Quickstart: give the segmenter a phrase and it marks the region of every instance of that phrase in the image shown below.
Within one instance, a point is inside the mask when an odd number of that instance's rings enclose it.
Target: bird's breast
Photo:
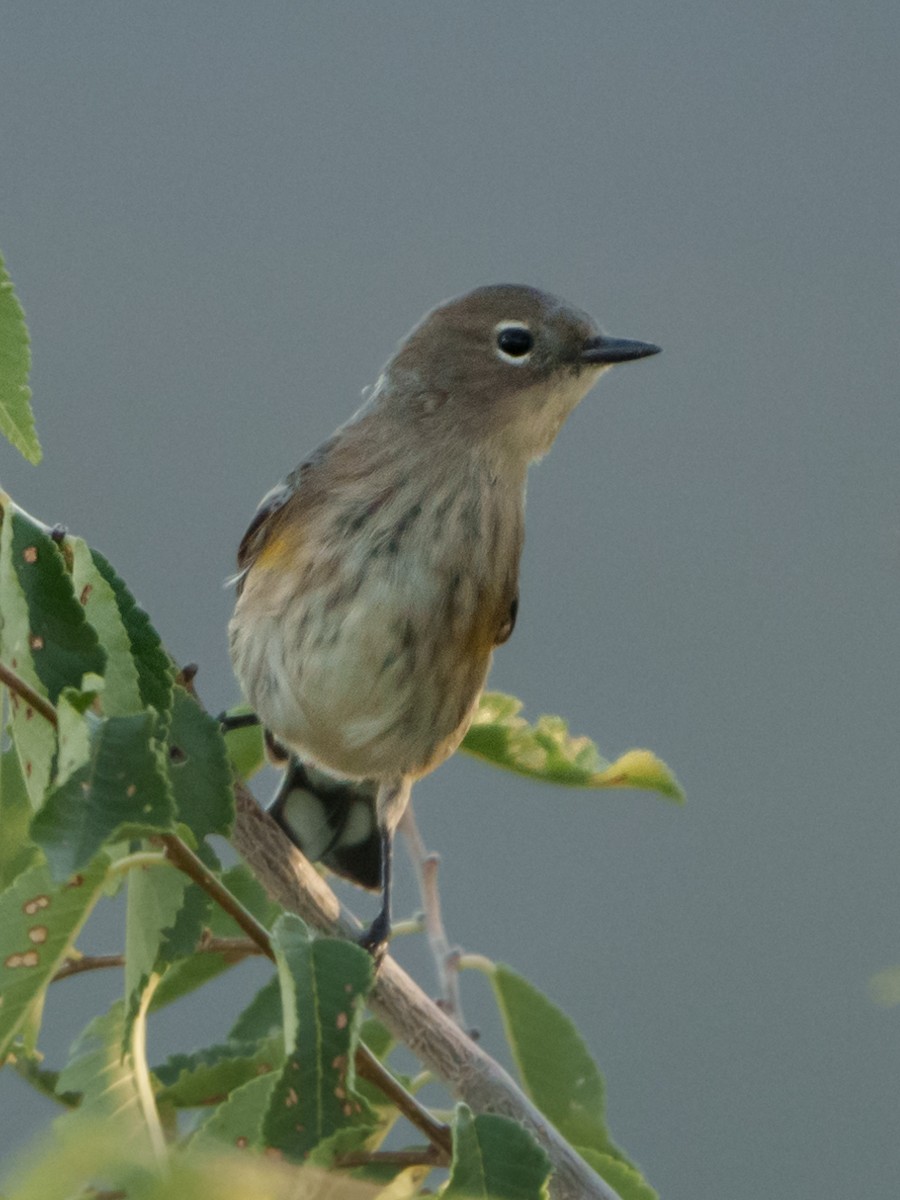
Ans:
[[[246,579],[230,629],[236,670],[251,703],[278,738],[336,773],[360,778],[424,774],[450,754],[464,735],[515,597],[522,537],[521,496],[502,495],[489,479],[427,491],[410,482],[320,507],[306,522],[283,521],[257,557]]]

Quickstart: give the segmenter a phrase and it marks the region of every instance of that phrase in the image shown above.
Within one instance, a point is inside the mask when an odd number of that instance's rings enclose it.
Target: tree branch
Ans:
[[[428,852],[420,833],[410,803],[402,816],[399,827],[404,836],[417,877],[424,910],[424,924],[437,973],[441,1007],[465,1030],[466,1026],[462,1010],[458,968],[460,951],[451,947],[447,938],[443,921],[438,883],[439,855]]]
[[[57,982],[76,975],[96,970],[123,967],[125,963],[125,955],[117,954],[86,956],[80,958],[66,959],[63,964],[52,977],[52,982]]]
[[[529,1100],[506,1071],[491,1058],[387,955],[382,962],[368,1004],[375,1015],[460,1099],[477,1111],[505,1115],[528,1128],[547,1152],[554,1168],[549,1187],[553,1200],[621,1200],[613,1188],[595,1173]],[[274,900],[324,934],[356,938],[361,928],[358,921],[343,909],[332,890],[309,862],[292,846],[272,819],[260,808],[244,784],[236,784],[236,822],[231,840]]]
[[[209,953],[220,954],[230,965],[250,956],[263,954],[259,946],[248,939],[232,938],[218,938],[209,936],[202,939],[195,948],[195,953]],[[86,955],[80,957],[66,959],[52,978],[52,982],[57,982],[73,976],[91,971],[123,967],[125,963],[125,956],[120,954]]]

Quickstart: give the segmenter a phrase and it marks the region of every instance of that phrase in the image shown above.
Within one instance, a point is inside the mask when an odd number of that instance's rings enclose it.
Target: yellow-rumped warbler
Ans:
[[[468,728],[496,647],[510,637],[516,618],[527,468],[548,451],[564,420],[609,365],[656,354],[656,345],[607,337],[587,315],[534,288],[499,284],[478,289],[431,310],[400,345],[357,413],[264,499],[239,548],[238,600],[229,629],[233,665],[247,698],[270,734],[294,756],[280,793],[282,807],[292,788],[304,792],[304,759],[343,779],[375,781],[383,904],[362,943],[377,951],[390,933],[390,843],[414,783],[453,753]],[[318,804],[281,821],[295,843],[316,858],[371,840],[370,821],[335,790],[334,811],[328,811],[327,784]],[[353,870],[351,854],[348,872],[371,886],[366,870]]]

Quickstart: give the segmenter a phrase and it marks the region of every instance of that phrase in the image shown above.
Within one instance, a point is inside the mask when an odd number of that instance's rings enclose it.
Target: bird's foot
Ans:
[[[387,913],[382,911],[376,917],[368,929],[358,938],[358,944],[372,956],[377,966],[387,953],[390,937],[390,919]]]

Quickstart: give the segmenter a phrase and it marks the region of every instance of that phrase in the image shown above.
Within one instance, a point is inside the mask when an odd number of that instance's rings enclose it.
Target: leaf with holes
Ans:
[[[453,1156],[450,1178],[442,1196],[443,1200],[546,1200],[551,1163],[547,1156],[525,1129],[515,1121],[493,1114],[474,1115],[465,1105],[459,1105],[456,1110],[453,1128]]]
[[[265,1145],[279,1150],[292,1161],[303,1160],[316,1145],[348,1125],[374,1125],[373,1116],[355,1090],[354,1056],[361,1003],[373,980],[372,958],[356,945],[336,939],[312,938],[304,923],[290,913],[277,920],[272,935],[281,987],[287,1060],[277,1079],[263,1124]]]
[[[188,826],[198,840],[216,832],[227,837],[234,819],[234,801],[231,770],[218,722],[202,710],[196,700],[180,687],[176,687],[168,736],[168,774],[179,820]]]
[[[36,464],[41,461],[42,453],[36,432],[30,402],[31,393],[28,383],[31,362],[29,337],[23,311],[17,298],[3,260],[0,255],[0,430],[30,463]]]
[[[32,824],[32,837],[42,847],[57,879],[85,866],[104,843],[125,836],[137,836],[174,830],[174,808],[165,770],[165,754],[155,737],[157,718],[153,711],[130,716],[112,717],[100,722],[92,737],[89,761],[71,774],[67,781],[52,791]]]
[[[679,803],[683,802],[683,794],[674,776],[666,765],[648,750],[631,749],[613,763],[602,758],[593,742],[585,737],[572,737],[561,717],[541,716],[533,726],[518,715],[522,705],[516,698],[499,693],[485,693],[461,747],[466,752],[492,764],[536,780],[567,786],[592,789],[599,788],[624,787],[651,790]]]
[[[101,857],[82,873],[60,885],[54,881],[46,864],[36,865],[21,875],[0,898],[0,1063],[27,1020],[34,1004],[39,999],[70,951],[78,934],[101,894],[107,866],[107,858]]]

